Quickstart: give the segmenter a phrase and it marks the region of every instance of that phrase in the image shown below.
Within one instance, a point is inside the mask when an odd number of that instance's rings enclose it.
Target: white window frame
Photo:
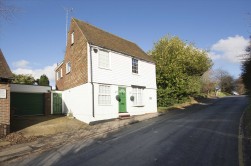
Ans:
[[[66,74],[70,73],[71,71],[71,62],[70,61],[66,63]]]
[[[74,30],[71,34],[71,44],[74,44]]]
[[[99,89],[98,100],[98,104],[101,105],[111,105],[111,86],[107,85],[99,85]]]
[[[140,87],[132,87],[132,95],[134,96],[133,105],[134,106],[144,106],[144,88]]]
[[[60,71],[59,69],[56,73],[56,80],[58,80],[62,77],[60,77],[61,73],[60,75]]]
[[[138,59],[132,58],[132,73],[134,74],[138,74],[139,72],[139,63]]]
[[[63,76],[63,71],[61,67],[60,72],[60,78],[64,77]]]
[[[110,52],[109,52],[105,50],[99,50],[98,53],[98,64],[99,68],[106,69],[110,69]]]

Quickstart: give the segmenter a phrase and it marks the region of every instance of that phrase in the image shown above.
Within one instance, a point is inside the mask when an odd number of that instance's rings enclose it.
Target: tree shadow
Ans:
[[[10,131],[12,132],[16,132],[28,127],[41,123],[47,121],[54,119],[61,118],[59,117],[63,117],[66,115],[46,115],[48,116],[42,115],[35,115],[33,116],[12,116],[11,119]]]

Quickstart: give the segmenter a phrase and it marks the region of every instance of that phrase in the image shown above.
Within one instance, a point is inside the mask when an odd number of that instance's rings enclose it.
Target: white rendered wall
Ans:
[[[125,87],[126,89],[126,104],[127,112],[131,115],[138,115],[157,112],[157,105],[156,90],[154,89],[144,89],[143,92],[143,106],[137,107],[138,106],[133,106],[133,102],[130,100],[130,96],[132,96],[132,87]],[[99,120],[116,118],[119,117],[119,103],[116,99],[116,95],[118,95],[118,87],[120,86],[114,85],[110,85],[111,87],[111,105],[99,105],[98,102],[98,97],[99,91],[98,93],[99,85],[101,84],[95,84],[95,120]]]
[[[99,89],[99,84],[94,84],[94,106],[95,104],[94,115],[96,117],[93,117],[92,112],[92,85],[89,83],[64,91],[62,94],[64,108],[63,106],[63,113],[72,113],[75,118],[84,122],[89,123],[94,121],[110,119],[117,118],[119,117],[119,103],[116,99],[116,95],[118,95],[118,87],[121,86],[114,85],[110,85],[111,89],[111,105],[99,105],[98,101]],[[143,106],[139,107],[133,106],[133,102],[130,100],[130,96],[132,96],[132,89],[129,85],[126,89],[126,104],[127,112],[131,115],[139,115],[141,114],[157,112],[157,108],[156,89],[143,89]]]
[[[92,116],[92,89],[91,84],[88,83],[88,84],[81,85],[77,87],[69,89],[62,92],[63,106],[63,113],[72,113],[75,118],[84,122],[88,123],[94,120]]]

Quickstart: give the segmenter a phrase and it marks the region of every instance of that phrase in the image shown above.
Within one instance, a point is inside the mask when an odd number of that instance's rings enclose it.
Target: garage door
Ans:
[[[44,114],[44,106],[43,101],[44,99],[43,94],[31,93],[16,93],[12,92],[11,95],[11,110],[14,111],[14,115],[39,115]]]

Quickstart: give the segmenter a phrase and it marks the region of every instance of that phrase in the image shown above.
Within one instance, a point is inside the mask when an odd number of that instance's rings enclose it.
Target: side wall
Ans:
[[[6,98],[0,98],[0,138],[1,138],[7,135],[10,131],[10,85],[8,84],[1,84],[0,82],[0,89],[5,89],[6,91]]]
[[[63,108],[62,112],[66,114],[71,114],[77,119],[85,122],[88,123],[94,120],[94,119],[92,116],[92,87],[90,83],[86,83],[88,84],[81,85],[74,88],[69,89],[62,92]]]
[[[56,72],[61,70],[62,68],[62,77],[57,80],[56,78],[56,89],[59,90],[66,90],[83,84],[87,83],[88,79],[88,75],[87,54],[87,41],[79,28],[76,23],[72,20],[70,29],[68,33],[68,37],[66,51],[63,64],[56,69]],[[71,71],[68,73],[66,73],[66,65],[69,61],[71,64]],[[74,44],[71,44],[71,35],[73,31],[74,33]]]

